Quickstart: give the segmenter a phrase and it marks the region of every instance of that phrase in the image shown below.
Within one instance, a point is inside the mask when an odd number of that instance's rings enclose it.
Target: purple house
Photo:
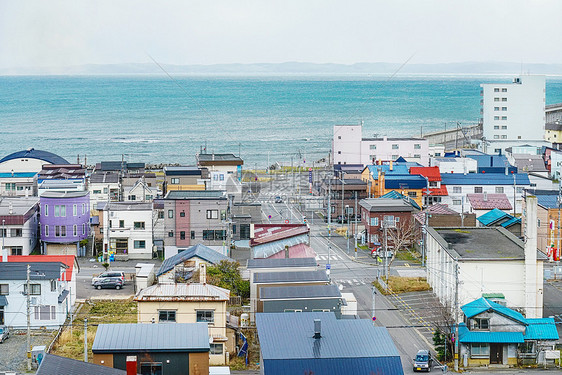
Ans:
[[[80,241],[87,238],[89,234],[89,221],[90,217],[89,204],[89,191],[62,192],[50,191],[42,194],[40,198],[40,229],[43,254],[55,255],[59,254],[70,255],[85,255],[79,244]]]

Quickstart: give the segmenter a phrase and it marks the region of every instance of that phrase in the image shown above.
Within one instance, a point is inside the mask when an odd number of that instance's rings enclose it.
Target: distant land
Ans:
[[[200,65],[177,65],[160,63],[169,74],[193,74],[204,75],[208,74],[263,75],[303,74],[307,75],[322,74],[320,75],[372,74],[389,75],[397,71],[401,64],[397,63],[359,63],[347,65],[343,64],[319,63],[286,62],[280,63],[224,64]],[[539,74],[558,76],[562,76],[562,64],[524,64],[512,62],[463,62],[459,63],[417,64],[407,64],[399,70],[400,75],[418,74],[423,75],[498,75]],[[29,67],[7,68],[0,69],[0,75],[87,75],[140,74],[162,74],[160,68],[153,63],[133,63],[129,64],[93,64],[62,67]]]

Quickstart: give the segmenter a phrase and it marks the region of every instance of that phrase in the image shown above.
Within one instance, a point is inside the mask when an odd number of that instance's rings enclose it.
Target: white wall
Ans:
[[[333,146],[332,150],[333,164],[361,164],[361,159],[362,151],[361,147],[362,133],[362,125],[335,125],[333,129]]]
[[[482,192],[485,192],[489,194],[496,194],[496,187],[503,187],[503,192],[507,197],[513,209],[514,201],[514,185],[447,185],[448,196],[442,198],[442,203],[447,205],[452,209],[460,213],[462,210],[462,204],[453,204],[456,203],[464,198],[464,211],[467,212],[470,208],[470,204],[466,196],[468,194],[473,194],[475,186],[482,187]],[[522,196],[524,187],[528,189],[529,185],[517,185],[515,191],[516,213],[520,214],[523,200]],[[462,193],[455,193],[455,187],[461,188]],[[505,210],[508,211],[512,212],[512,210]],[[522,190],[519,192],[516,190]]]
[[[467,158],[446,158],[446,161],[437,158],[435,159],[431,159],[430,166],[438,166],[441,173],[477,173],[477,162],[475,159]]]
[[[12,170],[15,172],[33,172],[37,173],[41,171],[43,165],[51,164],[43,160],[31,158],[23,158],[21,159],[14,159],[8,160],[0,164],[0,172],[11,172]]]
[[[90,183],[88,187],[88,191],[90,192],[90,209],[95,210],[98,202],[107,202],[109,199],[109,194],[111,190],[116,190],[120,191],[120,183]],[[100,193],[94,193],[94,191],[100,191]]]
[[[111,210],[109,219],[112,221],[112,227],[109,236],[109,244],[112,238],[128,238],[128,253],[129,259],[152,259],[152,253],[153,244],[152,235],[152,210],[141,210],[121,211]],[[145,243],[145,249],[134,249],[134,241],[139,241],[144,239]],[[134,222],[145,222],[145,229],[134,229]],[[124,228],[119,228],[119,221],[124,219]]]

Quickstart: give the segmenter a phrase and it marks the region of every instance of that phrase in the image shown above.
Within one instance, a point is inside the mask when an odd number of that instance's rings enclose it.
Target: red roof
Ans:
[[[309,246],[305,244],[300,244],[289,247],[289,258],[315,258],[316,254],[313,249]],[[285,258],[285,251],[281,251],[269,257],[268,259],[274,259]]]
[[[446,185],[441,185],[441,187],[439,188],[430,188],[429,191],[429,195],[432,196],[448,196],[448,191],[446,187]],[[423,189],[422,191],[423,195],[428,195],[426,189]]]
[[[74,255],[29,255],[25,256],[20,255],[16,256],[8,256],[8,262],[60,262],[68,266],[65,277],[67,282],[72,280],[73,268],[75,264],[78,268],[78,264]]]
[[[512,207],[506,194],[487,194],[484,200],[484,193],[476,193],[474,194],[467,194],[467,197],[473,209],[480,210],[490,210],[496,208],[502,210],[511,210]]]
[[[307,224],[254,224],[254,237],[251,239],[250,246],[254,246],[297,236],[310,233]]]
[[[428,181],[441,181],[441,176],[440,172],[439,167],[435,166],[433,167],[410,167],[410,174],[413,175],[420,175],[428,178]]]

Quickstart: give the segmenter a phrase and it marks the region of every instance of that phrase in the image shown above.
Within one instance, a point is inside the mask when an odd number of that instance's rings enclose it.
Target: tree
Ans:
[[[250,296],[250,285],[249,280],[243,280],[239,271],[240,264],[238,262],[234,262],[223,260],[219,264],[207,267],[207,283],[218,286],[230,290],[232,294],[240,296],[244,299],[248,299]]]
[[[413,217],[408,220],[404,220],[390,223],[392,225],[388,225],[385,220],[382,225],[386,225],[387,246],[395,248],[388,265],[390,266],[396,257],[398,251],[409,248],[416,240],[419,234],[414,225],[414,219]]]

